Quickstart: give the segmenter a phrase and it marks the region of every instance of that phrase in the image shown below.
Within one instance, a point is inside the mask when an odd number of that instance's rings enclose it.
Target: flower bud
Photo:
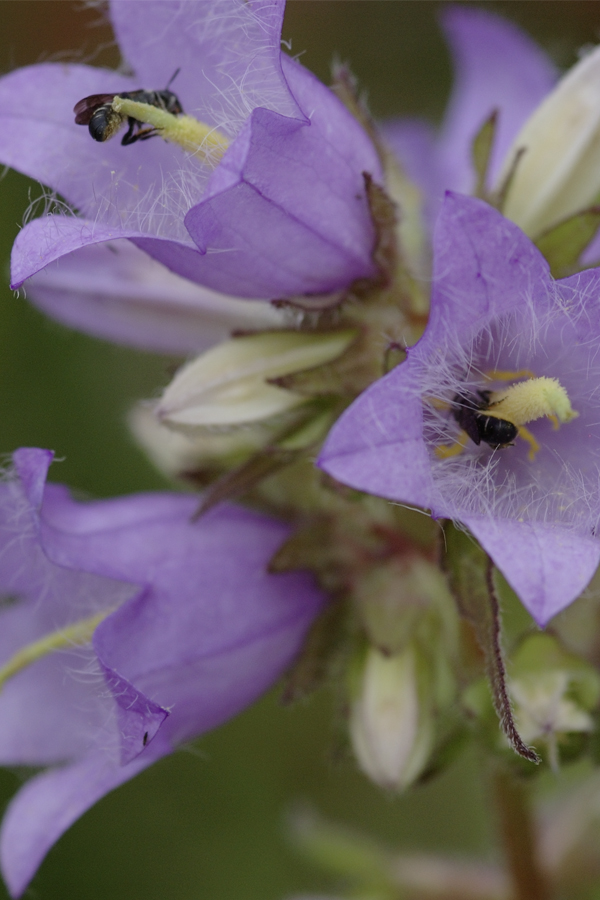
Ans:
[[[392,558],[369,569],[360,575],[355,585],[353,593],[360,617],[371,643],[387,654],[396,653],[418,634],[424,645],[440,638],[450,655],[454,652],[457,639],[458,620],[455,605],[444,576],[440,569],[419,554],[415,553]]]
[[[425,768],[433,744],[434,728],[432,704],[428,697],[430,680],[427,663],[414,642],[400,652],[388,657],[372,646],[367,650],[357,682],[357,690],[351,706],[350,733],[354,752],[361,768],[375,782],[384,788],[402,790],[411,784]]]
[[[211,349],[181,369],[166,389],[157,407],[157,415],[170,426],[188,429],[210,426],[226,426],[259,421],[284,413],[306,401],[306,396],[279,387],[269,381],[325,364],[340,356],[355,338],[355,331],[345,330],[320,334],[289,331],[267,332],[234,338]]]
[[[517,165],[504,207],[504,214],[522,228],[528,235],[536,236],[570,215],[592,204],[600,191],[600,46],[584,58],[565,75],[527,121],[516,138],[507,156],[499,181],[502,185],[515,160],[515,154],[523,147],[524,152]]]
[[[151,403],[139,403],[131,411],[128,417],[128,423],[134,437],[158,470],[168,477],[174,477],[206,469],[221,470],[240,463],[267,443],[273,435],[273,430],[261,424],[246,428],[214,433],[206,432],[194,434],[171,429],[159,421]]]

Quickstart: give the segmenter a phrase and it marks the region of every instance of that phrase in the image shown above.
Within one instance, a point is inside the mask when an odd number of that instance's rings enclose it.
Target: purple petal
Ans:
[[[138,87],[133,81],[108,70],[83,66],[60,64],[43,64],[16,70],[0,80],[0,161],[41,182],[60,194],[82,214],[107,227],[111,225],[118,231],[125,222],[131,232],[159,233],[169,237],[184,237],[180,192],[163,191],[162,174],[168,172],[178,184],[186,177],[186,197],[192,202],[200,197],[207,177],[203,167],[186,159],[178,147],[158,139],[137,143],[134,148],[122,146],[118,137],[102,143],[92,140],[86,127],[74,124],[73,105],[87,95],[123,91]]]
[[[583,592],[594,574],[600,562],[600,541],[569,532],[562,528],[540,523],[478,518],[466,518],[462,521],[472,532],[502,572],[525,606],[539,625],[543,628],[552,617],[565,608]]]
[[[27,298],[46,313],[64,324],[105,339],[159,352],[185,354],[201,351],[227,338],[233,330],[280,327],[285,319],[283,313],[264,303],[256,304],[209,291],[175,275],[126,240],[85,247],[60,259],[31,278],[27,284]]]
[[[365,171],[380,179],[380,167],[374,148],[359,125],[335,97],[309,73],[291,60],[285,60],[284,72],[301,107],[311,112],[310,124],[261,109],[253,111],[250,121],[213,175],[204,199],[185,216],[185,224],[194,240],[206,254],[204,283],[223,292],[261,297],[333,291],[349,284],[354,279],[375,274],[371,256],[375,236],[366,200],[363,177]]]
[[[411,377],[407,366],[400,366],[366,390],[338,420],[329,435],[318,461],[318,465],[338,480],[357,489],[407,503],[427,507],[433,503],[434,495],[430,459],[423,437],[423,414],[421,400],[412,396]]]
[[[48,490],[44,504],[41,532],[45,552],[55,563],[138,584],[145,588],[102,622],[96,630],[93,643],[116,702],[127,714],[126,732],[121,735],[124,760],[140,752],[158,728],[166,707],[174,710],[163,729],[178,740],[202,733],[240,710],[270,685],[295,655],[310,623],[324,602],[307,575],[300,573],[278,576],[267,574],[267,563],[289,531],[283,524],[247,511],[223,506],[193,525],[189,522],[197,501],[186,495],[148,495],[81,505],[74,504],[63,491]]]
[[[4,877],[12,897],[21,896],[49,849],[78,818],[103,796],[131,778],[169,752],[171,748],[166,742],[155,741],[138,759],[125,766],[120,766],[101,752],[97,752],[71,765],[57,769],[52,769],[29,780],[12,801],[5,814],[0,835],[0,860]]]
[[[53,215],[33,220],[20,231],[12,248],[11,261],[11,288],[17,289],[29,278],[50,264],[66,255],[87,247],[121,238],[129,238],[137,245],[177,274],[192,281],[202,282],[204,259],[195,247],[161,238],[149,238],[137,231],[100,224],[94,221],[64,215]]]
[[[285,0],[254,0],[250,4],[237,0],[155,0],[150,4],[142,0],[111,0],[110,15],[117,39],[126,60],[135,72],[139,87],[151,90],[162,89],[177,70],[172,88],[182,100],[185,112],[233,133],[254,107],[262,106],[292,116],[298,115],[298,109],[283,77],[280,61],[280,41]]]
[[[500,115],[490,169],[491,183],[495,180],[509,147],[527,118],[550,91],[557,79],[555,68],[547,57],[533,41],[513,24],[480,9],[455,6],[445,9],[443,16],[444,29],[452,50],[455,68],[455,82],[440,139],[440,162],[445,168],[445,187],[464,192],[472,191],[474,178],[470,157],[472,141],[481,126],[495,108]]]
[[[430,342],[445,342],[444,333],[451,332],[454,340],[461,344],[475,330],[479,331],[484,322],[522,306],[524,297],[547,290],[552,281],[547,261],[520,229],[482,201],[447,192],[434,233],[434,272],[431,305],[431,321],[427,331],[427,340],[418,345],[419,356]]]
[[[22,481],[6,480],[0,486],[0,594],[19,598],[0,609],[0,665],[6,662],[23,646],[58,628],[124,601],[137,591],[134,587],[82,571],[73,571],[54,565],[40,547],[38,511],[42,498],[43,484],[52,453],[26,448],[15,453],[15,467]],[[91,650],[65,648],[64,652],[58,652],[39,660],[14,676],[0,691],[0,759],[3,764],[36,765],[60,762],[87,751],[91,743],[102,735],[108,741],[112,706]]]

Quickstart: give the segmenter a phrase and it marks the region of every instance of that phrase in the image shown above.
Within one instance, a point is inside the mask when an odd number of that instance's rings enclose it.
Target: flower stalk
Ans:
[[[497,767],[492,774],[492,786],[501,839],[504,846],[506,861],[513,882],[514,900],[551,900],[550,888],[539,862],[534,821],[531,810],[528,786],[516,779],[507,769]]]

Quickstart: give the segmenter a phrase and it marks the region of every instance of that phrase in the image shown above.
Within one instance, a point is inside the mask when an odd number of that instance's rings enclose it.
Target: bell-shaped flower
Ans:
[[[368,136],[339,100],[309,72],[279,49],[284,0],[152,0],[112,0],[108,13],[131,76],[85,65],[46,63],[18,70],[0,80],[0,161],[39,181],[61,196],[77,214],[59,211],[29,222],[20,233],[13,248],[12,281],[14,288],[52,262],[89,246],[125,237],[180,276],[225,294],[260,299],[335,291],[376,272],[372,257],[375,235],[365,191],[363,172],[382,178],[377,154]],[[97,143],[74,119],[73,106],[96,95],[108,95],[109,114],[137,120],[143,138],[123,147],[118,136]],[[154,103],[138,104],[123,93],[163,91],[169,81],[186,116],[169,113]],[[146,140],[155,123],[158,118],[158,135]]]
[[[557,76],[553,65],[540,48],[514,24],[481,9],[467,6],[452,6],[444,9],[441,21],[454,63],[454,86],[440,131],[436,133],[432,126],[421,120],[397,120],[386,125],[386,136],[409,175],[422,190],[428,219],[433,224],[446,189],[470,194],[475,188],[476,178],[472,157],[473,140],[494,110],[499,112],[488,172],[490,188],[498,181],[505,160],[519,131],[553,88]]]
[[[239,712],[268,687],[292,660],[323,600],[307,574],[269,575],[267,563],[289,532],[285,525],[247,510],[221,506],[196,523],[191,521],[198,500],[185,494],[144,494],[90,503],[75,503],[62,486],[44,484],[52,453],[35,449],[20,449],[14,456],[14,468],[0,485],[0,590],[6,599],[0,611],[0,763],[7,765],[49,767],[23,785],[5,812],[0,835],[1,868],[12,896],[20,897],[49,848],[79,816],[105,794],[177,747]]]
[[[447,195],[435,232],[431,319],[422,339],[408,352],[408,360],[366,390],[335,424],[322,453],[320,465],[336,478],[358,489],[431,510],[433,517],[457,520],[472,532],[541,626],[576,598],[586,586],[600,561],[600,269],[594,269],[554,282],[545,259],[519,228],[481,201],[452,194]]]

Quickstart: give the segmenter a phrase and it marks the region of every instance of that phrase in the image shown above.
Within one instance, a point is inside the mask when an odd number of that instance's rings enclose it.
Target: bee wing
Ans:
[[[88,96],[77,102],[73,109],[75,116],[75,123],[81,125],[88,125],[94,112],[103,105],[111,104],[116,94],[101,94]]]

